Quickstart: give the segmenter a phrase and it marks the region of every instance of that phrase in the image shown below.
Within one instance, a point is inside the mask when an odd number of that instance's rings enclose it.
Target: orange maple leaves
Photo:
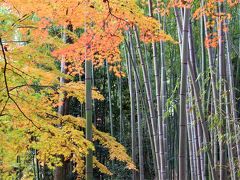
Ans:
[[[35,13],[40,19],[37,25],[37,29],[32,31],[34,39],[39,39],[43,40],[48,38],[48,33],[47,28],[51,23],[66,27],[70,21],[74,29],[80,28],[86,31],[72,44],[67,45],[63,48],[58,48],[51,54],[60,59],[64,57],[66,61],[71,62],[70,68],[68,66],[69,73],[73,75],[82,73],[82,64],[86,58],[92,61],[97,68],[103,65],[104,60],[107,60],[110,66],[118,64],[121,60],[119,47],[123,40],[123,32],[130,27],[137,25],[140,30],[140,37],[142,41],[149,42],[163,40],[169,40],[173,41],[171,37],[167,35],[162,31],[158,21],[153,18],[144,16],[141,10],[133,0],[125,0],[121,1],[113,0],[109,1],[95,0],[67,0],[69,1],[61,0],[41,0],[37,1],[31,0],[22,0],[21,3],[17,0],[7,0],[6,3],[19,14]],[[115,68],[110,68],[117,73],[119,68],[117,65]]]
[[[231,14],[224,11],[220,11],[221,2],[222,3],[225,1],[221,0],[207,0],[204,5],[196,10],[193,15],[193,18],[198,19],[201,17],[205,18],[206,21],[205,21],[207,29],[209,30],[209,34],[208,35],[205,39],[205,44],[207,48],[211,47],[216,48],[218,45],[218,41],[224,38],[218,36],[220,35],[216,32],[220,29],[218,28],[222,28],[223,33],[228,31],[228,27],[226,22],[231,19]],[[227,0],[225,3],[231,7],[235,6],[240,3],[239,2],[238,0]],[[219,25],[221,24],[222,26]]]

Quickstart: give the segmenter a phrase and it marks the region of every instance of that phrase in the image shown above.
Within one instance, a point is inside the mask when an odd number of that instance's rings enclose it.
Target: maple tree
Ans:
[[[120,56],[119,46],[123,39],[122,31],[134,24],[138,24],[143,32],[143,38],[159,38],[172,39],[159,29],[158,23],[153,19],[144,16],[134,2],[123,2],[119,5],[117,1],[69,1],[65,2],[59,1],[38,1],[36,6],[32,6],[35,1],[2,1],[8,12],[2,13],[3,27],[3,32],[1,32],[1,43],[4,62],[2,65],[4,70],[2,93],[4,98],[1,113],[2,117],[15,115],[6,121],[9,128],[12,127],[16,128],[23,133],[26,142],[28,142],[23,150],[26,154],[27,149],[36,149],[38,153],[37,157],[39,161],[50,168],[56,166],[61,165],[61,160],[58,156],[62,154],[65,160],[69,159],[77,163],[76,170],[79,174],[83,173],[83,158],[89,147],[93,149],[91,143],[84,139],[83,133],[76,126],[80,124],[71,124],[71,118],[68,118],[69,123],[65,123],[64,117],[59,117],[53,108],[62,104],[58,102],[62,91],[66,93],[68,97],[76,97],[80,102],[84,102],[84,84],[72,82],[58,86],[57,78],[61,76],[70,79],[78,74],[82,75],[83,71],[82,64],[85,59],[92,59],[97,68],[102,65],[105,58],[111,66],[121,61]],[[119,145],[114,143],[114,139],[106,139],[101,139],[101,133],[95,138],[100,141],[104,146],[110,150],[110,159],[116,158],[129,163],[129,168],[135,168],[130,159],[123,156],[125,150]],[[70,45],[65,44],[60,41],[57,32],[50,32],[49,29],[53,29],[57,26],[65,26],[69,24],[75,28],[87,27],[87,31],[81,34],[80,38],[69,31],[65,33],[71,37],[74,43]],[[58,58],[63,58],[68,62],[67,75],[62,74],[57,70],[52,55]],[[11,36],[17,36],[21,36],[21,43],[7,43]],[[103,172],[110,174],[110,172],[94,158],[94,164],[102,168]],[[93,97],[100,100],[103,99],[97,92],[93,91]],[[111,67],[116,74],[120,71],[116,67]],[[125,16],[125,20],[121,18],[123,12]],[[119,151],[123,153],[121,158],[119,155]],[[148,23],[148,28],[142,23]],[[18,112],[13,112],[16,107]],[[20,154],[15,152],[15,157]],[[118,6],[122,7],[119,12]],[[60,122],[61,128],[57,127]],[[7,10],[7,6],[12,9]],[[76,14],[83,19],[79,19]],[[51,53],[51,49],[56,49],[52,52]],[[2,167],[3,171],[7,170]],[[8,13],[12,11],[15,13]]]
[[[27,153],[31,149],[37,150],[37,158],[43,165],[47,165],[49,168],[61,165],[61,159],[57,156],[62,155],[66,160],[69,159],[77,163],[75,170],[81,175],[83,172],[84,162],[83,158],[87,153],[88,148],[94,149],[92,143],[86,140],[82,131],[83,125],[81,121],[73,120],[73,116],[64,117],[59,117],[53,108],[60,105],[58,102],[61,91],[67,92],[67,97],[76,97],[80,102],[84,102],[84,84],[73,82],[59,86],[58,77],[62,76],[66,78],[72,79],[72,74],[66,75],[60,73],[55,64],[55,60],[51,55],[51,48],[66,46],[56,37],[48,35],[47,30],[42,30],[44,22],[28,19],[27,22],[10,13],[7,9],[2,15],[3,24],[1,26],[3,31],[1,33],[2,60],[1,65],[4,70],[3,76],[1,78],[1,99],[1,118],[3,118],[1,129],[3,134],[9,134],[3,137],[3,142],[1,145],[2,160],[1,170],[6,176],[13,176],[9,173],[14,167],[9,166],[7,162],[15,161],[16,157],[20,157]],[[122,146],[118,144],[106,134],[102,135],[99,131],[96,130],[96,138],[105,148],[109,149],[111,154],[110,159],[116,159],[129,163],[128,168],[136,168],[131,162]],[[101,163],[94,159],[95,166],[100,167],[104,173],[111,174]],[[21,141],[14,143],[8,139],[15,135],[20,134]],[[20,145],[10,151],[11,156],[4,156],[8,151],[9,146],[16,143]],[[93,97],[102,101],[103,97],[97,91],[93,90]],[[34,27],[28,31],[13,32],[20,28],[28,28],[29,25]],[[21,41],[12,41],[11,36],[18,36],[22,35]],[[39,41],[39,36],[47,41]],[[28,17],[34,18],[33,12],[32,14]],[[60,122],[62,128],[57,128]]]

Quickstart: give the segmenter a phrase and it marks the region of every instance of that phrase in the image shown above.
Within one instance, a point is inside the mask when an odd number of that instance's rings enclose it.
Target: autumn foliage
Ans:
[[[25,156],[35,150],[42,166],[46,166],[51,169],[62,165],[61,157],[76,163],[75,170],[81,177],[84,172],[84,160],[89,148],[95,150],[94,144],[84,137],[85,121],[84,117],[76,117],[69,115],[62,116],[57,113],[57,108],[62,105],[62,98],[76,98],[80,103],[85,103],[85,84],[79,80],[79,76],[84,75],[84,60],[91,60],[95,68],[101,68],[107,60],[110,69],[116,76],[120,77],[125,75],[121,67],[121,46],[124,42],[125,32],[130,30],[135,26],[139,29],[141,41],[145,43],[163,41],[176,42],[172,37],[163,31],[160,22],[153,17],[146,16],[143,8],[138,5],[135,0],[14,0],[0,0],[0,41],[1,45],[0,66],[1,71],[0,84],[0,134],[1,138],[0,151],[0,171],[4,173],[4,178],[14,177],[12,175],[15,170],[13,163],[19,157],[29,163]],[[219,39],[217,22],[224,22],[224,31],[228,31],[227,21],[232,18],[230,14],[218,11],[218,3],[224,2],[219,0],[209,0],[201,7],[199,1],[178,1],[172,0],[166,3],[160,2],[153,12],[168,15],[173,8],[192,7],[193,3],[197,6],[193,14],[193,18],[197,19],[202,17],[206,19],[208,34],[205,41],[206,48],[216,47]],[[93,139],[107,149],[111,160],[115,159],[124,162],[128,169],[137,169],[123,146],[108,134],[100,131],[93,127]],[[111,175],[110,171],[94,157],[94,166],[104,173]],[[97,101],[105,99],[98,90],[92,89],[93,98]],[[238,5],[238,0],[227,0],[227,6],[232,7]],[[62,73],[59,69],[60,64],[63,59],[66,64],[64,68],[66,73]],[[60,84],[59,78],[65,78],[68,83]],[[26,176],[33,176],[25,167]]]

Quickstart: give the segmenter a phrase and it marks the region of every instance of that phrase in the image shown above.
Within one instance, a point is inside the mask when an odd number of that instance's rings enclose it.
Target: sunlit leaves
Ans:
[[[80,103],[84,103],[85,91],[85,84],[78,82],[71,82],[64,84],[59,83],[60,76],[70,82],[77,75],[84,73],[83,63],[87,59],[92,60],[95,67],[100,68],[107,59],[111,71],[121,75],[120,66],[116,66],[121,60],[119,47],[124,39],[123,32],[134,24],[138,25],[144,37],[144,41],[161,39],[170,40],[160,29],[159,23],[152,18],[145,17],[134,1],[113,1],[109,3],[98,0],[91,1],[59,0],[38,1],[24,0],[6,0],[0,4],[6,8],[0,12],[0,35],[3,40],[7,63],[0,58],[0,66],[2,70],[6,65],[6,74],[0,77],[0,121],[0,134],[3,138],[4,143],[0,147],[3,157],[0,169],[9,177],[14,176],[6,173],[11,172],[16,168],[12,164],[16,162],[16,157],[26,158],[33,148],[37,151],[37,157],[42,166],[47,166],[51,168],[62,165],[61,158],[75,162],[75,171],[79,174],[83,174],[84,168],[84,160],[89,148],[94,149],[93,144],[85,139],[84,134],[85,120],[70,116],[62,117],[57,114],[56,108],[61,105],[61,94],[65,93],[67,98],[76,98]],[[105,148],[109,150],[109,158],[125,162],[129,169],[136,169],[124,147],[108,134],[100,132],[94,128],[94,140],[98,141]],[[102,164],[94,158],[94,164],[102,172],[110,175],[112,173]],[[58,65],[63,59],[67,64],[65,68],[67,74],[60,73]],[[94,99],[103,100],[103,96],[94,88],[92,92]],[[64,36],[71,40],[72,44],[67,44],[60,38]],[[73,31],[65,30],[68,25],[73,25]],[[74,31],[78,29],[86,31],[76,35]],[[26,178],[31,176],[31,172],[23,172]]]
[[[67,93],[67,97],[76,97],[81,103],[85,102],[85,84],[80,82],[79,83],[69,82],[71,83],[67,83],[61,86],[59,90],[63,92],[66,92]],[[93,99],[102,100],[104,100],[104,98],[100,93],[95,90],[92,90],[92,95]]]
[[[92,61],[97,68],[103,65],[104,60],[107,60],[110,66],[121,61],[119,49],[120,44],[124,41],[122,35],[123,31],[134,25],[138,26],[140,30],[141,36],[140,36],[143,41],[148,42],[163,40],[169,40],[173,42],[173,39],[162,31],[158,21],[156,19],[145,16],[134,0],[117,1],[113,0],[109,1],[95,0],[88,1],[84,0],[78,1],[71,0],[65,1],[59,0],[55,1],[51,0],[45,1],[41,0],[37,2],[34,1],[24,0],[20,3],[15,0],[9,0],[4,4],[6,4],[18,13],[26,15],[34,13],[41,19],[37,24],[37,28],[32,30],[32,33],[34,40],[46,41],[48,38],[46,29],[51,23],[66,26],[71,23],[74,29],[79,28],[85,28],[88,30],[81,35],[80,39],[77,40],[76,37],[72,36],[75,43],[65,48],[55,48],[53,55],[61,59],[62,56],[72,63],[69,73],[74,75],[83,73],[82,68],[82,64],[86,58]],[[119,74],[120,69],[115,69],[114,73]],[[33,3],[38,5],[32,6]]]

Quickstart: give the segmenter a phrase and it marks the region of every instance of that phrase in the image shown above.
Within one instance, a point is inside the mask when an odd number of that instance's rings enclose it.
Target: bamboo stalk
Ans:
[[[151,88],[149,80],[145,63],[142,55],[142,51],[141,51],[139,38],[138,33],[136,27],[134,27],[134,30],[137,47],[139,56],[140,62],[142,69],[144,84],[147,97],[148,107],[149,108],[151,124],[151,128],[153,133],[154,149],[157,169],[157,173],[156,176],[159,177],[160,177],[161,172],[160,174],[161,168],[160,170],[159,153],[157,144],[157,137],[155,124],[157,123],[155,121],[156,119],[153,104],[152,97]]]
[[[131,34],[128,30],[128,38],[130,46],[130,51],[128,51],[128,62],[127,60],[128,78],[129,86],[131,109],[131,142],[132,158],[133,162],[137,163],[136,162],[136,136],[135,113],[135,100],[136,102],[135,96],[136,98],[135,92],[136,94],[136,89],[134,89],[133,69],[133,61],[132,63],[131,58],[134,59],[135,57],[133,50],[133,47]],[[136,178],[136,171],[133,171],[132,174],[132,179],[135,180]],[[130,54],[131,52],[131,56]]]
[[[179,128],[179,180],[186,180],[187,178],[187,150],[186,152],[187,146],[187,130],[186,123],[187,125],[186,106],[186,101],[187,81],[187,68],[188,48],[188,29],[189,23],[190,9],[188,8],[184,8],[184,14],[183,33],[182,40],[183,44],[182,45],[181,66],[181,72],[180,93],[180,107]]]

